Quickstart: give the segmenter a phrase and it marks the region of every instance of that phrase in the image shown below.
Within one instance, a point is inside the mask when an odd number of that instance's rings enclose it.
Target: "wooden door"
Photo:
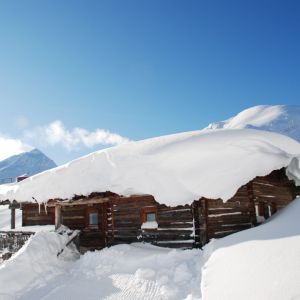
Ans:
[[[92,250],[95,249],[101,249],[105,247],[107,243],[106,244],[107,219],[106,206],[104,202],[99,204],[94,204],[86,207],[86,218],[85,216],[86,225],[81,235],[80,242],[80,246],[86,247]]]

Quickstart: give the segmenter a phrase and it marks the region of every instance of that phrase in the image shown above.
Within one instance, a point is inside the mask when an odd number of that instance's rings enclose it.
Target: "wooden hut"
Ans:
[[[62,224],[72,229],[77,229],[81,230],[80,239],[80,246],[84,249],[100,249],[107,246],[123,243],[142,242],[149,242],[161,246],[187,248],[204,246],[211,238],[219,238],[238,231],[250,228],[257,225],[283,207],[290,203],[300,192],[293,181],[288,180],[284,169],[275,170],[266,176],[255,178],[245,185],[241,186],[233,197],[225,203],[220,199],[209,199],[203,198],[196,200],[190,205],[171,207],[157,203],[152,195],[133,195],[129,197],[124,197],[110,192],[98,193],[93,193],[88,196],[77,196],[67,200],[55,199],[49,200],[46,207],[31,203],[22,205],[23,213],[23,226],[30,225],[36,225],[55,224],[57,228]]]

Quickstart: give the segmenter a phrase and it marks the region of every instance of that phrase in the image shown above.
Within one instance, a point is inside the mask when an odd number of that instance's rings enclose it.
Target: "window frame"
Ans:
[[[97,208],[93,207],[88,207],[86,211],[86,227],[93,228],[99,228],[101,220],[100,219],[99,212]],[[97,214],[97,224],[90,224],[90,214]]]
[[[143,224],[147,222],[156,222],[158,223],[157,211],[157,207],[144,207],[142,208],[141,209],[141,223]],[[147,221],[147,214],[155,214],[155,221]]]

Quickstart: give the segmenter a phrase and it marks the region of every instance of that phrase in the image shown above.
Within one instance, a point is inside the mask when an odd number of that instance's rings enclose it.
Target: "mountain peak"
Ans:
[[[16,155],[10,157],[0,162],[0,179],[6,179],[10,178],[14,180],[17,177],[23,174],[28,174],[26,175],[31,176],[46,170],[56,167],[56,163],[48,157],[42,152],[38,149],[33,149],[33,150]]]
[[[250,128],[276,132],[289,136],[300,142],[300,106],[296,105],[260,105],[246,109],[234,116],[224,121],[209,124],[209,126],[205,128],[205,130],[214,129],[235,129]]]

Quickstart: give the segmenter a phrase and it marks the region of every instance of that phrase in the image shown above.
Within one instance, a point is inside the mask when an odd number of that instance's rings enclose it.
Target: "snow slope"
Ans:
[[[206,129],[235,129],[250,128],[263,130],[275,132],[283,134],[291,137],[295,139],[300,142],[300,106],[274,105],[275,106],[267,105],[261,105],[252,107],[241,112],[235,116],[227,120],[210,124]]]
[[[54,232],[38,232],[28,240],[24,246],[8,260],[0,265],[0,300],[13,300],[17,298],[25,292],[35,286],[45,285],[50,279],[63,273],[70,260],[77,259],[78,255],[74,249],[67,247],[59,258],[57,258],[57,254],[65,245],[70,238],[66,235],[60,235]]]
[[[300,300],[300,197],[276,214],[265,223],[258,227],[240,232],[212,242],[205,249],[206,255],[210,256],[203,269],[202,280],[202,292],[203,300],[214,300],[218,299],[227,300],[245,300],[249,299],[264,300],[270,299],[275,300]]]
[[[238,188],[255,177],[268,174],[273,170],[288,166],[293,158],[300,155],[300,144],[286,136],[274,133],[250,129],[242,129],[238,130],[220,130],[188,132],[150,139],[101,150],[57,168],[39,174],[14,185],[0,185],[0,199],[6,199],[22,201],[32,201],[32,196],[40,202],[46,201],[51,198],[71,198],[74,194],[85,195],[95,191],[111,191],[122,195],[139,194],[151,194],[160,202],[169,205],[175,205],[189,203],[202,196],[209,198],[220,198],[226,200],[233,196]],[[290,172],[297,173],[297,167]]]

